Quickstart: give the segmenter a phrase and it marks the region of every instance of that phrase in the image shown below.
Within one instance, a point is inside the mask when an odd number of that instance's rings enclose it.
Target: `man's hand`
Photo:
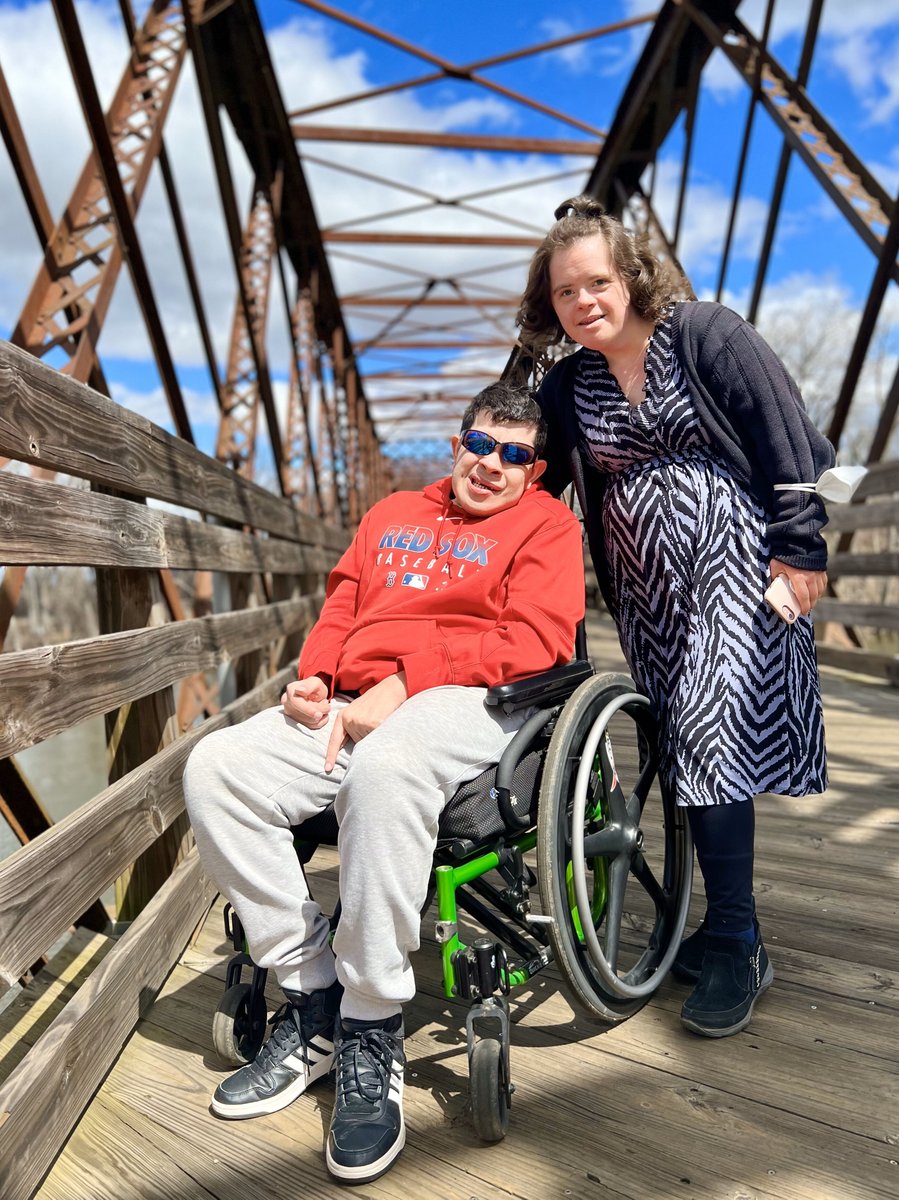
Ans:
[[[827,576],[825,571],[809,571],[794,567],[775,559],[771,559],[769,566],[770,577],[772,581],[779,575],[785,575],[796,597],[801,615],[807,615],[824,592],[827,584]]]
[[[314,730],[320,728],[326,723],[330,709],[330,702],[328,698],[328,688],[319,677],[313,676],[305,679],[289,683],[281,698],[281,702],[285,715],[306,727]]]
[[[335,720],[325,757],[325,770],[328,774],[333,768],[338,754],[347,739],[357,743],[376,728],[408,699],[404,672],[386,677],[340,711]]]

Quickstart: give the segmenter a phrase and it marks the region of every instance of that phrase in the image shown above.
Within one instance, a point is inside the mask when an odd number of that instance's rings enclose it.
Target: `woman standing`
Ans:
[[[708,902],[701,927],[682,943],[672,972],[695,985],[680,1014],[687,1029],[712,1038],[736,1033],[748,1024],[756,1000],[774,979],[755,915],[753,892],[754,796],[765,791],[800,797],[827,787],[823,727],[810,611],[826,587],[823,502],[811,491],[777,490],[777,483],[813,483],[834,461],[834,449],[809,421],[793,379],[753,327],[721,304],[671,301],[677,282],[649,249],[589,197],[579,196],[559,206],[555,223],[534,256],[519,314],[523,342],[538,349],[566,339],[582,347],[550,369],[537,394],[550,428],[544,484],[557,495],[573,480],[584,513],[594,565],[633,677],[650,698],[660,727],[660,783],[687,812]],[[763,593],[777,576],[784,576],[794,594],[797,619],[789,625],[764,602]]]

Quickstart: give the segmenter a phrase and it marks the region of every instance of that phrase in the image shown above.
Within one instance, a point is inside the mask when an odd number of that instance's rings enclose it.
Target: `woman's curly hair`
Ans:
[[[661,261],[650,250],[647,237],[629,232],[617,218],[607,214],[599,202],[589,195],[579,195],[564,202],[555,211],[556,220],[534,255],[517,316],[522,342],[534,348],[543,348],[567,338],[556,315],[552,302],[549,271],[552,254],[590,236],[601,234],[609,248],[611,260],[628,289],[631,305],[639,317],[655,321],[676,294],[689,293],[689,287],[676,269]]]

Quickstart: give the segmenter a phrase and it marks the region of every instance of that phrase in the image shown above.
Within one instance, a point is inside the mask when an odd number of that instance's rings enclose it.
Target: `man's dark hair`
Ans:
[[[511,385],[501,380],[489,385],[476,395],[464,412],[461,424],[461,433],[474,427],[475,419],[481,414],[488,415],[494,425],[529,425],[534,427],[534,445],[538,455],[542,454],[546,444],[547,429],[540,408],[528,390]]]

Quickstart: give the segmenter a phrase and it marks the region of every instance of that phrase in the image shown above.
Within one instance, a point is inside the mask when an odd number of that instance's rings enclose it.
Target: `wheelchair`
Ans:
[[[601,1029],[613,1027],[641,1010],[665,978],[683,936],[691,896],[692,845],[685,815],[658,787],[655,723],[646,700],[626,674],[594,674],[579,637],[579,660],[534,677],[489,689],[487,702],[509,712],[534,707],[497,764],[460,788],[441,816],[428,909],[436,895],[436,939],[441,952],[444,995],[469,1004],[466,1021],[471,1111],[475,1133],[486,1143],[505,1137],[512,1098],[509,994],[554,963],[569,997]],[[235,1067],[252,1060],[263,1043],[268,1018],[264,993],[267,972],[251,962],[237,915],[226,905],[225,930],[236,951],[228,966],[226,988],[213,1021],[213,1043],[221,1058]],[[304,868],[319,844],[336,845],[337,823],[330,809],[294,830],[297,853]],[[469,933],[460,926],[462,913],[478,927]],[[253,973],[249,983],[240,979],[246,967]]]

